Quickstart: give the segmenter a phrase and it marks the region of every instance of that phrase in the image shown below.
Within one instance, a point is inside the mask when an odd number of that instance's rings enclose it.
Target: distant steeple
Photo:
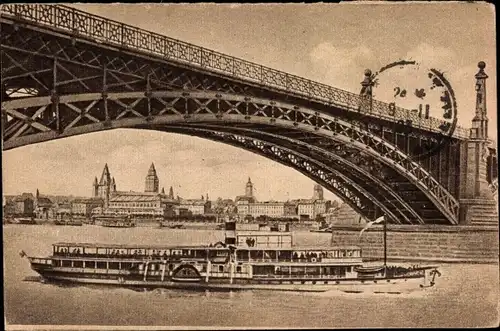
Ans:
[[[148,171],[145,181],[145,192],[151,192],[158,193],[159,189],[159,181],[154,165],[154,163],[152,163]]]
[[[38,201],[39,197],[39,191],[37,187],[36,192],[36,198]]]
[[[248,197],[253,197],[253,185],[249,176],[248,181],[246,185],[245,196]]]
[[[174,195],[173,188],[174,187],[170,186],[169,193],[168,197],[171,199],[174,199]]]
[[[101,197],[104,201],[104,208],[107,208],[109,203],[109,199],[110,195],[113,191],[114,186],[113,183],[107,163],[106,163],[102,173],[101,178],[98,185],[94,187],[94,196],[97,196]]]
[[[209,197],[207,192],[206,195],[206,199],[204,200],[209,201]]]
[[[115,179],[113,176],[111,184],[111,188],[112,192],[116,192],[116,184]]]
[[[98,191],[99,187],[97,177],[95,177],[93,185],[93,192],[92,196],[95,197],[97,197],[99,194],[99,189]]]
[[[162,187],[161,194],[164,195],[165,193],[164,187]]]
[[[99,185],[105,185],[110,183],[111,182],[111,178],[109,170],[107,163],[106,163],[102,173],[101,178],[99,182]]]
[[[316,200],[323,200],[324,198],[323,189],[321,185],[317,184],[314,185],[313,194],[313,199]]]
[[[204,196],[202,194],[201,196],[201,200],[204,200]]]

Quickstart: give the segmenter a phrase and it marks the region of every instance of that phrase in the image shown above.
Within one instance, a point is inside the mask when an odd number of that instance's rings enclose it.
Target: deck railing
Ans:
[[[246,81],[255,83],[319,102],[339,107],[346,110],[358,112],[362,104],[367,103],[360,95],[287,73],[175,39],[82,11],[62,5],[22,4],[8,4],[1,6],[1,15],[34,24],[47,26],[70,33],[76,36],[86,37],[98,42],[115,45],[158,56],[168,60],[186,64]],[[421,118],[416,112],[399,107],[391,108],[389,104],[381,101],[373,100],[368,110],[362,110],[367,114],[395,122],[411,119],[415,127],[433,132],[441,133],[440,125],[445,121],[434,118]],[[469,138],[469,129],[457,126],[453,135],[458,138]]]

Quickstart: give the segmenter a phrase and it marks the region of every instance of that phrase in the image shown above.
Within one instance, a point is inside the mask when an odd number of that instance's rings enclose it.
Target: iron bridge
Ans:
[[[370,99],[370,108],[364,107],[367,99],[362,96],[236,58],[61,5],[10,5],[1,6],[2,116],[3,150],[86,133],[122,128],[147,129],[195,136],[239,147],[293,168],[330,190],[364,217],[371,220],[385,213],[392,223],[411,224],[457,224],[459,214],[457,171],[460,155],[459,143],[468,137],[468,130],[459,127],[441,152],[424,159],[411,158],[416,146],[438,140],[441,121],[434,118],[417,118],[413,112]],[[412,119],[420,125],[410,134],[400,134],[397,129],[398,121]]]

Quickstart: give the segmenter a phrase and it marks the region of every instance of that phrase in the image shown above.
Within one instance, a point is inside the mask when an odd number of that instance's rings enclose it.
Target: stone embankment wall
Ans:
[[[419,261],[454,262],[485,263],[498,263],[499,255],[499,234],[497,226],[435,226],[387,225],[387,259],[392,260]],[[364,259],[378,259],[383,258],[383,227],[379,225],[374,225],[359,236],[362,226],[350,225],[352,226],[334,226],[332,230],[332,245],[355,245],[361,247]]]

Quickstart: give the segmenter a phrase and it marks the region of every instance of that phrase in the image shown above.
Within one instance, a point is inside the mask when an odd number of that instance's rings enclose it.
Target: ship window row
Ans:
[[[236,251],[236,256],[238,261],[256,261],[269,262],[273,261],[292,262],[321,262],[325,260],[343,258],[361,258],[361,250],[353,250],[343,250],[321,251],[284,251],[268,250],[270,251],[262,250],[240,250]]]
[[[207,254],[205,249],[128,249],[117,249],[93,247],[76,247],[72,246],[68,247],[58,246],[54,246],[53,254],[57,256],[65,256],[98,257],[112,257],[127,258],[145,257],[143,256],[160,258],[165,257],[177,257],[182,258],[186,257],[195,258],[206,258]]]
[[[148,271],[171,271],[175,269],[175,264],[170,263],[138,262],[121,262],[99,261],[94,261],[62,260],[52,260],[52,265],[55,267],[80,268],[91,269],[118,270],[137,270],[140,272],[144,272],[146,267]],[[206,265],[201,265],[201,272],[205,272],[207,269]]]
[[[230,255],[228,250],[200,249],[119,249],[92,247],[62,247],[54,246],[53,255],[58,256],[106,257],[133,258],[145,257],[158,258],[196,258],[201,259],[226,258]],[[361,249],[345,249],[317,251],[273,250],[236,250],[236,258],[240,261],[276,261],[301,262],[305,261],[310,262],[320,262],[324,260],[342,258],[361,258]]]
[[[317,266],[290,266],[253,266],[253,274],[255,278],[262,277],[275,277],[279,278],[298,277],[310,276],[315,277],[345,277],[348,273],[353,272],[354,266],[331,266],[327,267]]]

